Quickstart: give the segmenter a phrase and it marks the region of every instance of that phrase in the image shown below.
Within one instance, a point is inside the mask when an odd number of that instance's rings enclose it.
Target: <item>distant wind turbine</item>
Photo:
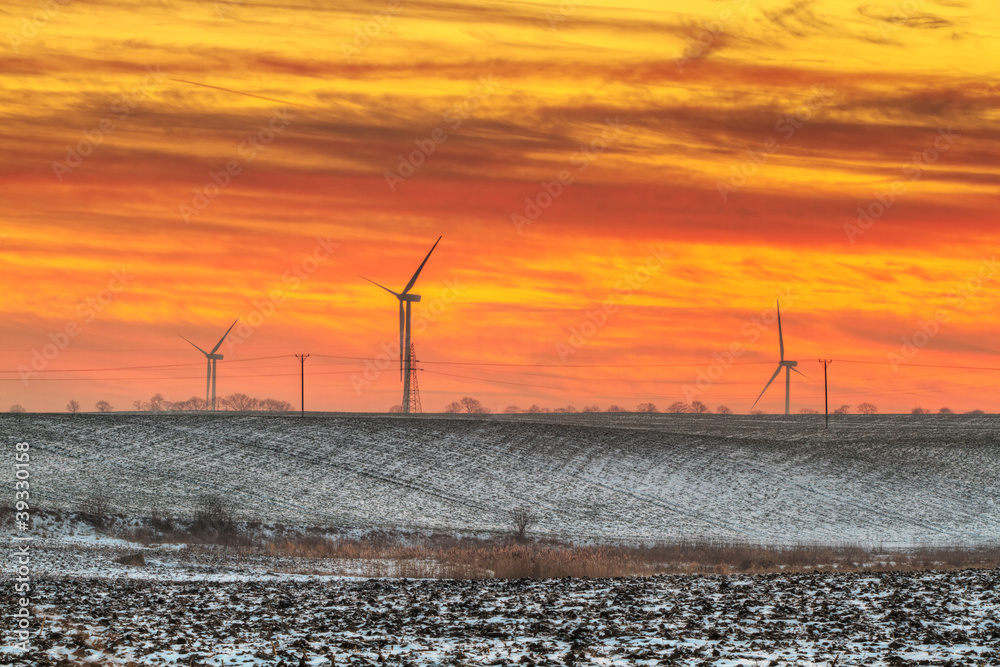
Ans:
[[[411,348],[411,303],[421,301],[421,295],[408,293],[414,286],[420,273],[442,237],[440,235],[425,258],[402,291],[398,293],[364,276],[359,276],[395,296],[399,302],[400,369],[401,379],[404,383],[403,392],[402,410],[405,414],[410,412],[410,383],[412,363]]]
[[[798,361],[786,361],[784,357],[784,348],[780,315],[780,302],[777,305],[777,317],[779,337],[780,360],[776,370],[754,403],[751,407],[751,411],[771,384],[778,376],[784,367],[786,375],[785,382],[785,414],[790,415],[790,372],[794,371],[805,377],[809,378],[796,368]]]
[[[224,359],[224,355],[217,354],[217,351],[231,330],[239,320],[237,318],[218,342],[211,352],[207,352],[182,335],[181,337],[201,352],[206,356],[207,364],[206,397],[206,408],[209,404],[209,395],[210,399],[211,410],[216,411],[216,381],[217,371],[216,364],[218,360]]]

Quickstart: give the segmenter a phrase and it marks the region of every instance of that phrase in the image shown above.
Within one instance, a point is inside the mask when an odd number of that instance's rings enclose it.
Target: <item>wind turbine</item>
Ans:
[[[206,408],[209,404],[209,394],[211,397],[211,410],[216,411],[216,381],[217,371],[216,367],[217,361],[223,359],[225,355],[217,354],[217,351],[231,330],[235,325],[239,318],[237,318],[218,342],[211,352],[207,352],[182,335],[181,337],[201,352],[206,356],[207,364],[206,397]]]
[[[785,415],[790,415],[790,372],[794,371],[805,377],[809,378],[796,368],[798,361],[785,360],[784,355],[784,348],[780,315],[780,302],[777,305],[777,318],[779,333],[779,338],[780,360],[776,370],[754,403],[751,407],[751,411],[771,384],[778,376],[784,367],[786,375],[785,382]]]
[[[440,236],[407,284],[401,292],[396,292],[364,276],[359,276],[395,296],[399,302],[400,350],[400,365],[401,379],[404,383],[403,392],[402,410],[405,414],[410,412],[410,381],[412,365],[411,348],[411,303],[421,301],[421,296],[417,294],[410,294],[421,271],[442,237]]]

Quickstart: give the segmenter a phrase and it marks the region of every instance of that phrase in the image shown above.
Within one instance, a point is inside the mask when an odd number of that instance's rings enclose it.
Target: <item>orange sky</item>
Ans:
[[[0,407],[19,402],[31,411],[60,411],[72,397],[89,409],[101,398],[122,409],[159,391],[172,401],[203,394],[204,361],[178,334],[209,348],[236,317],[242,319],[219,367],[219,395],[240,392],[298,402],[298,363],[291,354],[307,352],[307,408],[382,411],[400,400],[399,371],[365,372],[366,365],[396,340],[396,303],[356,274],[401,289],[438,235],[444,236],[415,289],[425,298],[413,315],[424,410],[436,410],[466,394],[492,407],[668,403],[692,398],[746,412],[772,372],[778,356],[777,327],[757,323],[781,300],[787,353],[811,379],[793,377],[792,409],[822,409],[822,357],[831,359],[831,404],[874,402],[883,413],[924,407],[1000,411],[995,372],[938,366],[998,367],[997,185],[1000,180],[1000,20],[992,3],[919,0],[900,2],[491,2],[178,2],[162,6],[118,0],[66,1],[9,0],[0,11],[0,281]],[[771,413],[783,408],[783,387],[775,384],[758,406]],[[724,353],[735,344],[742,353],[730,365]]]

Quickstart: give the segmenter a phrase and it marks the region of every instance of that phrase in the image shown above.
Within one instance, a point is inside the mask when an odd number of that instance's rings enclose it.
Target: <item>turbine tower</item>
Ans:
[[[796,368],[798,361],[785,360],[784,355],[784,348],[780,315],[780,302],[777,305],[777,318],[779,333],[779,340],[780,360],[776,370],[762,391],[751,407],[751,411],[771,384],[778,377],[783,367],[785,370],[785,415],[790,415],[790,372],[794,371],[805,377],[809,378]]]
[[[402,411],[406,413],[411,413],[411,370],[413,366],[413,350],[411,346],[411,303],[421,301],[421,295],[409,293],[414,286],[420,273],[442,237],[440,235],[425,258],[402,291],[398,293],[363,276],[361,277],[395,296],[399,302],[399,324],[400,367],[401,379],[404,384],[403,388]]]
[[[235,325],[239,318],[237,318],[218,342],[211,352],[207,352],[182,335],[181,337],[201,352],[206,356],[207,364],[206,397],[206,410],[210,404],[212,412],[216,410],[216,382],[217,370],[216,365],[218,360],[222,360],[225,356],[217,353],[217,351],[231,330]],[[209,404],[209,395],[211,398]]]

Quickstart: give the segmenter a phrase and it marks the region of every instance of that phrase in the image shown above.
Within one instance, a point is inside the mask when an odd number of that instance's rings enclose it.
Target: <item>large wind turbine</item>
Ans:
[[[784,348],[780,315],[780,302],[777,305],[777,317],[779,337],[780,360],[776,370],[752,406],[752,410],[771,384],[778,376],[784,367],[786,375],[785,382],[785,414],[790,415],[790,372],[794,371],[805,377],[796,367],[799,362],[795,361],[784,360]]]
[[[442,237],[440,235],[425,258],[402,291],[398,293],[366,277],[361,277],[395,296],[399,300],[400,352],[400,365],[401,379],[404,383],[403,392],[402,410],[405,414],[410,412],[410,380],[412,364],[411,351],[411,303],[421,301],[421,296],[417,294],[410,294],[421,271]]]
[[[211,352],[207,352],[182,335],[181,337],[192,345],[206,356],[207,364],[206,397],[206,409],[209,404],[209,395],[211,398],[210,403],[212,411],[216,410],[216,380],[217,370],[216,365],[218,360],[222,360],[225,356],[217,353],[217,351],[231,330],[235,325],[239,318],[237,318],[218,342]]]

